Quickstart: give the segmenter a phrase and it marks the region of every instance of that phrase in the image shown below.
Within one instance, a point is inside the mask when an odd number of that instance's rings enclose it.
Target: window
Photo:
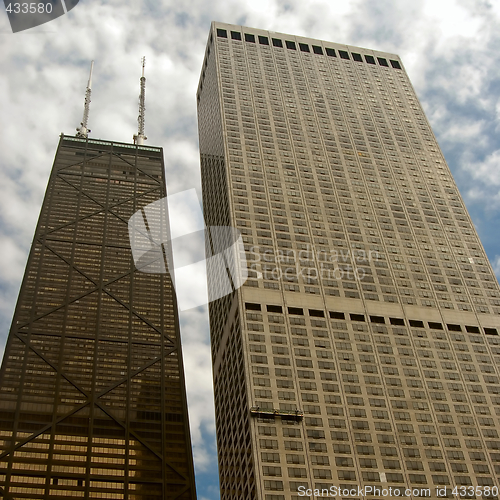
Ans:
[[[372,64],[376,64],[375,61],[374,57],[370,55],[365,55],[365,59],[367,63]]]
[[[394,60],[390,60],[390,62],[393,68],[398,69],[402,69],[400,63],[398,61]]]
[[[408,403],[405,401],[392,400],[391,402],[391,406],[396,409],[407,409],[408,407]]]
[[[422,413],[420,413],[416,415],[416,420],[420,422],[432,422],[432,418],[430,414]]]
[[[217,36],[220,37],[227,38],[227,32],[226,30],[217,28]]]
[[[321,310],[317,310],[309,309],[309,316],[318,317],[324,317],[324,312]]]
[[[486,458],[484,453],[480,452],[469,452],[469,456],[472,461],[486,461]]]
[[[289,366],[290,364],[290,359],[286,358],[284,358],[274,357],[273,360],[275,365],[280,365]],[[252,362],[254,362],[253,360]]]
[[[351,471],[341,470],[337,472],[339,480],[343,480],[352,481],[356,480],[356,475],[354,471]],[[326,471],[329,472],[331,471]],[[316,478],[316,473],[315,476]]]
[[[434,437],[422,437],[422,443],[427,447],[439,446],[439,441]]]
[[[391,424],[387,422],[375,422],[375,430],[378,431],[387,432],[391,432],[392,430]]]
[[[314,455],[311,457],[311,461],[313,465],[319,465],[328,466],[330,465],[329,458],[328,456],[320,456]],[[338,456],[336,460],[339,458]]]
[[[380,410],[372,410],[372,417],[375,419],[389,419],[388,414],[386,411]]]
[[[333,445],[334,453],[339,454],[351,454],[351,450],[350,445],[346,444],[335,444]],[[326,451],[326,444],[320,443],[310,443],[310,451],[317,451],[313,449],[311,449],[311,445],[316,445],[314,446],[321,445],[319,444],[324,445],[325,453]]]
[[[336,54],[334,49],[330,48],[325,48],[326,54],[331,57],[336,57]]]
[[[314,53],[319,55],[323,55],[323,51],[321,47],[320,46],[316,46],[314,45],[312,46],[313,50]]]
[[[235,40],[242,40],[241,33],[239,32],[231,31],[231,38]]]
[[[351,421],[351,425],[353,429],[362,430],[367,430],[369,429],[369,425],[368,422],[364,421]]]
[[[283,48],[283,45],[282,40],[274,38],[272,38],[272,40],[273,46]]]
[[[414,433],[414,430],[413,425],[409,424],[397,424],[397,428],[398,432],[405,433]]]
[[[289,467],[288,470],[288,476],[291,477],[296,477],[294,478],[300,477],[304,478],[308,476],[307,475],[306,470],[301,468]]]
[[[283,436],[288,437],[300,437],[300,429],[297,427],[284,427],[283,430]]]
[[[278,305],[267,305],[267,311],[269,312],[278,313],[282,313],[282,307]]]
[[[253,382],[254,380],[254,385],[261,386],[270,387],[270,381],[269,379],[261,378],[255,378],[254,376]]]
[[[358,445],[356,446],[357,452],[358,454],[363,455],[373,455],[375,454],[374,447],[372,446],[362,445]],[[395,447],[394,450],[395,452]]]
[[[285,41],[286,46],[287,48],[292,50],[296,50],[296,46],[295,42],[291,41]]]
[[[280,463],[280,454],[278,453],[271,453],[263,452],[261,453],[262,461],[265,462],[276,463]]]
[[[409,320],[409,323],[411,327],[424,328],[424,325],[422,321],[416,320]]]
[[[473,467],[475,473],[478,474],[490,474],[490,471],[488,465],[478,464],[474,464]]]
[[[360,54],[356,53],[352,53],[353,60],[360,62],[362,62],[362,58]]]
[[[289,464],[305,464],[305,459],[303,455],[295,455],[287,454],[286,457],[286,462]]]
[[[348,52],[341,50],[339,50],[339,56],[343,59],[349,60],[350,58]]]
[[[417,449],[408,448],[404,448],[403,451],[405,457],[410,458],[420,458],[420,451]]]
[[[347,397],[347,404],[349,405],[362,406],[364,405],[364,401],[363,398],[353,397]]]
[[[345,318],[345,317],[344,313],[340,312],[335,312],[331,311],[329,312],[330,318],[335,319],[340,319],[344,320]]]
[[[281,481],[271,481],[265,480],[264,482],[264,486],[265,490],[283,491],[283,482]]]
[[[441,323],[433,322],[428,322],[428,327],[432,329],[443,330],[443,327]]]
[[[365,458],[361,458],[359,459],[360,467],[363,468],[377,468],[377,462],[375,459]]]
[[[259,444],[260,442],[260,448],[265,449],[278,449],[278,441],[269,439],[260,439]]]
[[[325,437],[325,433],[323,430],[315,429],[307,429],[307,437],[311,439],[324,439]]]
[[[263,475],[266,476],[276,476],[281,477],[281,469],[280,467],[268,466],[263,466],[262,471],[263,469]]]
[[[385,58],[377,57],[377,59],[380,65],[386,67],[388,67],[389,66],[386,59]]]
[[[248,42],[255,43],[255,36],[252,34],[245,33],[245,41]]]
[[[245,303],[245,309],[248,310],[252,310],[261,311],[261,306],[260,304],[252,303]]]
[[[352,458],[348,457],[336,457],[335,459],[335,463],[337,467],[354,467],[354,463]]]
[[[267,364],[267,358],[266,356],[252,355],[251,356],[251,361],[252,363],[256,363]]]
[[[470,333],[480,333],[479,328],[476,326],[466,326],[466,331]]]
[[[302,52],[310,52],[310,50],[308,44],[300,43],[299,42],[299,47]]]
[[[400,462],[397,460],[389,460],[383,459],[383,465],[385,469],[393,470],[396,469],[400,470]]]
[[[397,449],[394,447],[380,447],[380,454],[383,456],[397,456]]]
[[[350,317],[351,321],[355,321],[364,322],[365,320],[365,319],[364,315],[360,314],[350,314]],[[340,50],[339,53],[341,52]]]
[[[298,441],[285,441],[285,448],[286,450],[297,451],[302,451],[303,449],[303,447],[302,442]],[[325,447],[326,449],[326,444]]]
[[[256,374],[265,375],[269,375],[269,370],[267,367],[253,366],[252,369],[252,373]]]
[[[259,35],[258,38],[260,44],[265,45],[269,45],[269,41],[268,37]]]

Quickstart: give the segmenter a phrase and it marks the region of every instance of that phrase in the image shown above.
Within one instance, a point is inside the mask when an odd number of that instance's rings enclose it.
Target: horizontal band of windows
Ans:
[[[254,34],[244,33],[244,38],[246,42],[253,43],[259,42],[259,44],[269,46],[269,37],[259,35],[257,38]],[[375,59],[372,55],[365,55],[365,61],[370,64],[376,64],[377,59],[379,66],[390,67],[386,58],[378,57]],[[308,44],[299,42],[298,45],[301,52],[311,53],[310,48]],[[293,41],[285,40],[285,46],[290,50],[297,50],[297,44]],[[282,48],[284,47],[282,39],[272,38],[272,46]],[[227,30],[219,28],[217,28],[217,36],[221,38],[228,38]],[[240,32],[235,31],[231,31],[231,39],[235,40],[242,41],[242,36]],[[313,53],[319,55],[324,55],[322,46],[312,45]],[[351,59],[348,52],[343,50],[338,50],[340,58],[347,60]],[[360,53],[351,53],[352,60],[359,62],[364,62]],[[332,48],[325,48],[326,55],[332,57],[336,57],[336,51]],[[391,66],[396,69],[402,69],[398,60],[390,60]]]

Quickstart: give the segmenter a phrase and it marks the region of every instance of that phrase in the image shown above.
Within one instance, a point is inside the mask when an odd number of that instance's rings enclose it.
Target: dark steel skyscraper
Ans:
[[[500,289],[471,220],[398,55],[240,26],[212,23],[197,95],[204,207],[207,225],[238,227],[245,241],[250,277],[243,287],[210,305],[210,319],[221,492],[222,500],[295,500],[327,497],[346,498],[402,496],[437,498],[497,493],[500,470]],[[382,494],[364,487],[377,487]]]
[[[141,274],[134,267],[126,224],[131,215],[148,204],[166,196],[162,149],[76,137],[61,136],[19,296],[0,374],[0,496],[7,499],[83,498],[137,500],[169,499],[192,500],[196,498],[177,312],[173,288],[168,274]]]

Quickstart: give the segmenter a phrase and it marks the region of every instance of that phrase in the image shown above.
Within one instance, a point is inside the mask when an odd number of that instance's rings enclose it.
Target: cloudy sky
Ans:
[[[215,0],[209,2],[201,0],[82,0],[71,12],[48,24],[12,35],[5,11],[0,14],[0,107],[2,120],[0,138],[0,351],[5,342],[32,237],[60,133],[73,134],[80,121],[90,61],[95,60],[90,124],[92,138],[131,142],[136,125],[141,56],[146,55],[147,96],[146,128],[147,144],[164,147],[169,194],[200,186],[195,94],[210,22],[215,20],[397,53],[401,56],[449,164],[495,270],[500,274],[500,139],[500,53],[500,2],[481,0]],[[199,500],[219,499],[215,447],[209,344],[205,309],[198,309],[181,313],[186,374]]]

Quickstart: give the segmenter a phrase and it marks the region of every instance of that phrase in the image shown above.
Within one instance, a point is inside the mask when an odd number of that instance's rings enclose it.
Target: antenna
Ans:
[[[91,100],[91,94],[92,76],[94,61],[91,61],[91,65],[89,78],[85,96],[84,110],[82,122],[80,127],[76,129],[77,131],[76,137],[88,137],[88,133],[91,131],[88,127],[89,108]]]
[[[139,104],[138,127],[138,134],[134,134],[133,139],[135,144],[142,145],[147,138],[144,134],[145,118],[145,89],[146,79],[144,75],[145,61],[145,57],[142,57],[141,61],[142,63],[142,76],[140,80],[140,89]]]

